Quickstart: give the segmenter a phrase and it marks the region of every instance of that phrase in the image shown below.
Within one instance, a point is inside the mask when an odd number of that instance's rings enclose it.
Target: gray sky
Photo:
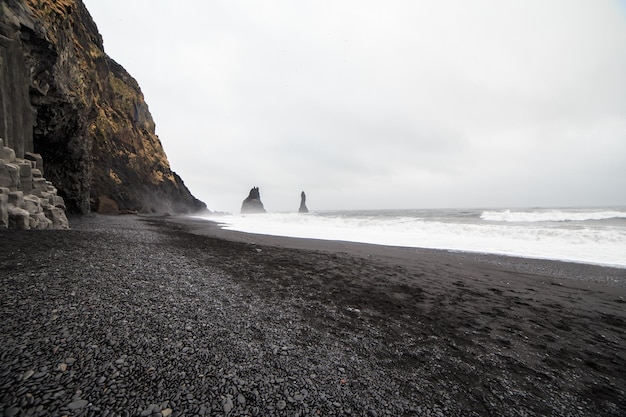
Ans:
[[[192,0],[84,0],[104,39],[105,51],[138,79],[171,165],[194,194],[213,210],[237,212],[251,187],[258,186],[267,211],[297,211],[300,191],[307,191],[309,209],[568,206],[626,205],[626,1],[622,0],[472,0],[380,0],[222,1]]]

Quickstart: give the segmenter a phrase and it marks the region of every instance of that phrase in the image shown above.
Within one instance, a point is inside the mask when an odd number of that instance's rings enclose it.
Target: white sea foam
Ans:
[[[595,220],[618,219],[626,219],[626,211],[578,209],[562,210],[553,209],[547,210],[538,209],[534,210],[514,211],[509,210],[493,211],[483,211],[480,217],[484,220],[500,222],[554,222],[577,221]]]
[[[623,216],[626,211],[587,211],[584,216],[572,210],[526,211],[419,210],[415,211],[326,212],[303,215],[297,213],[214,216],[207,217],[222,224],[225,229],[252,233],[307,238],[350,241],[386,245],[429,248],[510,255],[533,258],[552,259],[616,266],[626,268],[626,222]],[[605,223],[596,220],[619,218],[617,224],[610,220]]]

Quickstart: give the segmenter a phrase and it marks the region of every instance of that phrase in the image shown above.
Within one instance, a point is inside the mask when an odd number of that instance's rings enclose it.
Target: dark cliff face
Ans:
[[[70,211],[86,213],[99,196],[106,196],[116,201],[122,210],[191,212],[207,208],[204,204],[192,196],[178,175],[172,172],[160,141],[155,134],[155,126],[137,82],[118,64],[104,53],[101,35],[81,0],[1,0],[0,9],[0,137],[19,154],[25,152],[39,152],[45,161],[45,174],[58,188]]]

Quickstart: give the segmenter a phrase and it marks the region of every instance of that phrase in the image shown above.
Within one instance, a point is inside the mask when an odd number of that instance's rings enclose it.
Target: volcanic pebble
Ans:
[[[619,349],[624,346],[622,304],[602,303],[602,313],[580,313],[571,307],[566,321],[552,311],[580,296],[568,287],[546,287],[558,293],[539,306],[540,291],[524,299],[519,287],[514,295],[503,285],[484,276],[489,270],[465,280],[466,270],[453,264],[444,276],[424,265],[410,267],[340,253],[308,251],[268,246],[257,252],[252,244],[190,234],[180,225],[134,216],[72,218],[72,230],[37,233],[5,231],[0,240],[0,285],[1,291],[0,332],[3,336],[0,367],[0,416],[86,415],[107,417],[203,415],[304,416],[369,415],[515,415],[622,415],[624,376],[610,369],[625,369]],[[607,395],[596,402],[579,391],[581,371],[561,363],[574,357],[585,370],[588,385]],[[571,348],[570,332],[594,339],[597,354]],[[601,337],[593,332],[597,322],[607,322]],[[523,357],[542,358],[533,362],[521,362]]]

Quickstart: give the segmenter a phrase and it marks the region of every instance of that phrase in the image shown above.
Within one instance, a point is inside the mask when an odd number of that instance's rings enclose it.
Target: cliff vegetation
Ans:
[[[155,132],[155,125],[138,84],[123,68],[105,53],[102,39],[95,24],[81,0],[3,0],[0,5],[0,137],[21,159],[26,151],[40,154],[46,162],[46,177],[57,187],[70,212],[86,213],[98,208],[98,200],[114,201],[120,210],[187,212],[205,209],[205,205],[191,195],[179,176],[172,171],[160,141]]]

